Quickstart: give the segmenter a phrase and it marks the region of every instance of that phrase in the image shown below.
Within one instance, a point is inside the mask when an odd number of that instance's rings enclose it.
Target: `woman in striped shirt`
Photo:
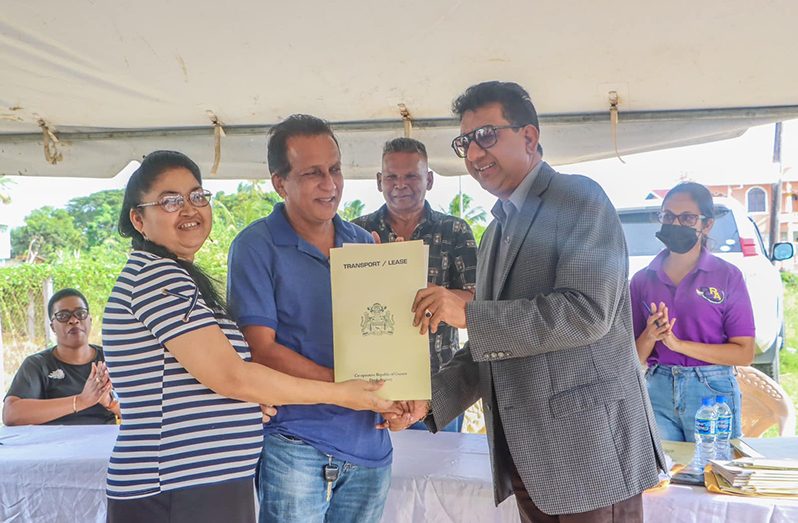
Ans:
[[[146,156],[127,184],[119,225],[120,234],[131,238],[133,250],[109,298],[103,320],[103,342],[111,379],[120,398],[123,420],[109,465],[107,482],[108,522],[254,521],[253,476],[262,445],[262,419],[274,414],[273,405],[329,403],[353,409],[388,412],[394,404],[378,397],[375,392],[380,385],[358,380],[335,384],[296,378],[251,362],[249,349],[236,325],[227,316],[224,302],[209,279],[192,261],[211,230],[210,193],[202,188],[199,167],[185,155],[170,151],[157,151]]]

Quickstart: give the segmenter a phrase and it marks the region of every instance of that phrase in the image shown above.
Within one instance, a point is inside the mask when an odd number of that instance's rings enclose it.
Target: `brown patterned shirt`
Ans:
[[[450,289],[475,290],[477,246],[469,224],[460,218],[432,210],[428,202],[425,202],[425,211],[424,216],[408,240],[423,240],[429,247],[429,257],[428,282]],[[436,373],[445,363],[452,359],[459,347],[458,330],[442,322],[436,334],[430,333],[430,353],[432,374]],[[370,232],[376,231],[383,243],[395,241],[397,237],[387,220],[387,204],[373,213],[356,218],[352,222]]]

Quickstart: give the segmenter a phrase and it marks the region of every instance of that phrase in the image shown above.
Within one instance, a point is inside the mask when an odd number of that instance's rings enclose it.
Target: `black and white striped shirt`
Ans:
[[[163,345],[169,340],[200,328],[216,325],[221,329],[241,358],[247,361],[251,359],[249,348],[239,330],[233,322],[207,307],[188,273],[173,260],[140,251],[133,251],[112,292],[103,316],[103,341],[107,363],[113,384],[120,398],[122,417],[119,435],[110,460],[107,479],[107,493],[110,498],[125,499],[149,496],[170,490],[209,484],[253,476],[262,445],[262,428],[260,408],[256,405],[220,396],[196,380]]]

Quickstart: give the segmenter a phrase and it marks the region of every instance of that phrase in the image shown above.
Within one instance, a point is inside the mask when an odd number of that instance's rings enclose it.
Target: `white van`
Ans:
[[[776,243],[771,252],[767,251],[757,226],[747,215],[741,204],[733,199],[718,197],[713,199],[715,204],[715,223],[709,237],[708,246],[713,254],[735,265],[742,271],[752,301],[756,331],[756,355],[753,365],[779,381],[779,352],[783,345],[784,338],[783,288],[779,272],[772,262],[791,258],[794,252],[792,243]],[[640,204],[617,209],[624,231],[629,253],[630,277],[648,265],[665,246],[654,236],[661,226],[655,213],[660,210],[661,200],[647,200]]]

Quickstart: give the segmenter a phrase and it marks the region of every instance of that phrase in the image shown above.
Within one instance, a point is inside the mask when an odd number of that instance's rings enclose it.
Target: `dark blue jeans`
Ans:
[[[259,523],[311,523],[315,522],[354,523],[376,523],[380,521],[390,485],[391,465],[375,468],[362,467],[333,458],[298,439],[278,434],[268,434],[265,439],[259,467],[258,494],[260,504]],[[323,467],[331,463],[339,466],[338,480],[332,483],[332,496],[327,500],[328,485],[323,476]]]

